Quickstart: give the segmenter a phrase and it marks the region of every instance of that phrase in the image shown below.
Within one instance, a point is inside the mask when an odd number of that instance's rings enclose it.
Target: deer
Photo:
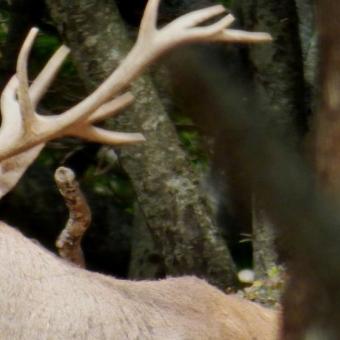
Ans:
[[[159,339],[180,340],[255,339],[268,340],[277,338],[280,326],[280,313],[246,300],[236,295],[228,295],[199,278],[189,276],[150,281],[135,281],[118,279],[78,267],[59,257],[26,237],[13,226],[0,221],[0,339]],[[234,19],[220,4],[185,14],[161,28],[157,28],[157,13],[160,0],[149,0],[146,6],[136,43],[121,63],[103,83],[87,97],[71,108],[59,114],[45,116],[36,112],[39,101],[47,90],[70,51],[64,44],[53,55],[31,84],[28,78],[28,58],[38,31],[35,27],[31,29],[19,53],[16,73],[9,81],[1,94],[1,106],[2,122],[0,130],[0,192],[1,198],[13,188],[44,147],[47,142],[65,136],[71,136],[109,145],[123,145],[143,142],[146,138],[140,133],[133,133],[111,131],[93,124],[115,115],[133,102],[134,97],[128,90],[129,85],[149,65],[169,50],[184,44],[199,42],[228,42],[251,43],[271,41],[268,33],[242,31],[229,28]],[[216,22],[202,26],[198,25],[222,15]]]

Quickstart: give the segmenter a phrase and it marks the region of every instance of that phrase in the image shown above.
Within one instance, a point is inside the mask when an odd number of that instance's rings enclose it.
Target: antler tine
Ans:
[[[89,125],[81,128],[82,129],[75,130],[70,134],[74,136],[99,143],[113,145],[122,145],[133,144],[143,142],[145,141],[145,137],[140,133],[130,133],[111,131],[107,130],[97,127]]]
[[[29,131],[35,121],[34,110],[29,94],[29,84],[27,70],[27,63],[29,55],[35,39],[38,33],[38,29],[32,28],[26,38],[20,50],[17,62],[17,76],[19,81],[18,92],[18,97],[24,125],[24,131]]]
[[[164,36],[159,40],[168,45],[162,48],[165,50],[169,49],[176,45],[180,45],[185,43],[204,42],[211,42],[215,41],[224,42],[229,42],[252,43],[267,42],[271,40],[270,34],[258,32],[251,32],[232,30],[228,28],[234,20],[233,14],[228,14],[216,22],[205,26],[197,26],[197,25],[226,11],[222,5],[217,5],[189,13],[175,20],[163,28],[162,35]],[[237,34],[237,32],[242,32],[241,34]]]
[[[127,107],[133,102],[134,98],[134,97],[131,92],[127,92],[123,94],[106,103],[101,106],[92,114],[88,117],[87,122],[88,123],[93,123],[104,120],[105,119],[109,117],[112,117],[119,113],[122,110]]]
[[[221,5],[216,5],[193,11],[181,16],[173,21],[166,25],[166,28],[170,30],[174,28],[177,30],[181,29],[181,30],[195,26],[196,26],[208,20],[221,14],[226,12],[226,8]]]
[[[146,5],[144,12],[144,14],[141,21],[139,32],[139,39],[142,39],[147,38],[152,34],[153,34],[156,29],[157,25],[157,16],[160,0],[149,0]]]
[[[45,66],[34,80],[29,89],[29,93],[31,98],[33,107],[35,108],[42,97],[46,92],[48,88],[52,82],[55,78],[59,70],[70,51],[70,49],[64,45],[61,45],[58,49],[49,60]]]
[[[222,18],[215,23],[210,25],[207,27],[197,27],[193,29],[191,30],[199,35],[202,35],[203,33],[207,36],[213,35],[224,30],[228,27],[233,23],[235,19],[233,15],[231,14],[227,14]],[[204,29],[204,32],[202,32],[202,29]]]
[[[223,31],[219,34],[215,36],[213,40],[216,41],[222,42],[239,43],[257,43],[268,42],[272,41],[272,38],[270,34],[263,32],[248,32],[240,30],[232,29],[228,29]]]

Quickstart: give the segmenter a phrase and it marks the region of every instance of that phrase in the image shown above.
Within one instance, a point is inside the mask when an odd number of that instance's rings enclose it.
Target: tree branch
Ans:
[[[81,241],[84,234],[90,225],[91,219],[91,212],[84,196],[80,189],[78,182],[76,180],[74,172],[70,169],[65,167],[59,167],[55,173],[55,181],[60,192],[64,199],[69,211],[69,217],[65,227],[59,236],[56,242],[56,246],[61,257],[81,267],[85,267],[85,262],[81,246]]]

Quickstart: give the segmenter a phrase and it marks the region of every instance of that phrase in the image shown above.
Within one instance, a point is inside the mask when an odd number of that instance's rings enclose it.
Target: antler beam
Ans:
[[[225,7],[218,5],[195,11],[182,16],[160,29],[156,25],[159,0],[150,0],[146,7],[136,44],[121,64],[102,85],[89,96],[72,108],[58,115],[50,116],[41,116],[35,112],[38,103],[41,98],[54,78],[60,66],[68,53],[68,49],[63,46],[57,51],[30,87],[28,87],[27,66],[27,59],[38,29],[32,29],[23,46],[18,59],[17,75],[12,78],[3,93],[1,100],[1,105],[3,120],[0,132],[0,160],[19,153],[48,140],[66,135],[76,136],[92,140],[111,144],[132,143],[144,141],[142,134],[126,134],[108,131],[92,126],[92,122],[103,119],[114,114],[119,109],[129,104],[132,100],[132,94],[124,94],[118,97],[138,75],[151,63],[158,57],[174,47],[182,44],[209,41],[232,42],[244,42],[248,43],[270,41],[271,37],[266,33],[254,33],[228,29],[234,19],[232,15],[228,14],[213,24],[202,26],[197,26],[224,13]],[[19,100],[15,99],[17,92]]]
[[[32,29],[25,40],[19,55],[17,65],[17,74],[12,77],[6,86],[1,97],[1,106],[2,122],[0,130],[0,173],[6,173],[6,180],[0,180],[0,197],[13,187],[26,169],[37,156],[47,141],[65,136],[74,136],[101,143],[112,144],[130,144],[144,141],[143,135],[139,133],[128,133],[116,132],[93,126],[92,124],[114,115],[133,102],[133,97],[131,93],[125,92],[131,82],[139,76],[154,60],[174,47],[185,44],[199,42],[229,42],[250,43],[267,42],[272,39],[268,33],[250,32],[228,29],[234,20],[232,14],[227,14],[212,24],[199,26],[205,22],[223,14],[226,10],[223,6],[218,5],[188,13],[176,19],[161,29],[157,28],[157,13],[160,0],[149,0],[146,7],[136,43],[115,71],[90,95],[73,107],[60,114],[49,116],[40,115],[36,111],[39,102],[54,79],[58,71],[70,50],[65,46],[61,46],[54,54],[43,69],[30,86],[27,73],[28,56],[38,32],[36,28]],[[8,169],[17,169],[9,174]],[[13,164],[20,165],[14,168]]]

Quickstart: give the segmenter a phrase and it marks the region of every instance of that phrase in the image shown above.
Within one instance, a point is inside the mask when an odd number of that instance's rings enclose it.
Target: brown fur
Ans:
[[[228,339],[232,340],[245,339],[253,339],[264,340],[275,339],[278,332],[278,313],[232,295],[227,295],[202,280],[192,277],[173,278],[157,281],[125,281],[81,269],[71,265],[35,244],[13,228],[0,221],[0,339],[115,339],[119,340],[130,339],[191,340],[198,339],[207,340]]]

